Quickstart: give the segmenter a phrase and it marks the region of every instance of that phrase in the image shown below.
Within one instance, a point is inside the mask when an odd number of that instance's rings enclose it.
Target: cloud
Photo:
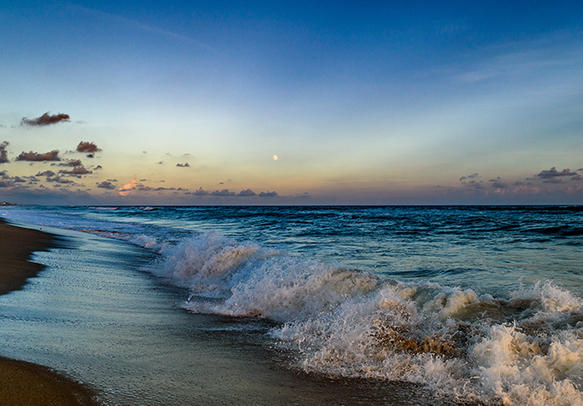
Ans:
[[[77,184],[73,181],[68,179],[65,179],[59,176],[55,176],[53,177],[47,177],[45,181],[59,184]]]
[[[228,189],[225,189],[221,190],[216,190],[210,193],[211,196],[217,196],[226,197],[235,196],[235,193],[228,190]]]
[[[249,189],[247,189],[240,191],[238,194],[238,196],[245,197],[256,196],[256,194],[253,190]]]
[[[10,144],[6,141],[0,143],[0,164],[9,162],[9,160],[7,156],[7,152],[6,147]]]
[[[116,185],[114,184],[110,181],[106,180],[106,181],[96,183],[98,188],[106,189],[108,190],[112,190],[116,189]]]
[[[34,176],[40,176],[51,177],[56,175],[55,172],[54,172],[50,170],[45,170],[47,171],[39,172]]]
[[[64,175],[81,177],[83,175],[91,174],[92,172],[81,165],[81,166],[75,166],[72,170],[68,171],[64,170],[59,171],[60,174]]]
[[[121,196],[128,196],[139,184],[135,178],[132,178],[129,182],[118,189],[118,194]]]
[[[102,168],[102,166],[101,165],[97,165],[94,169],[95,170],[101,170]]]
[[[199,187],[196,191],[192,192],[193,195],[198,196],[205,196],[209,194],[209,192],[205,190],[201,187]]]
[[[474,173],[469,175],[460,177],[459,180],[461,184],[470,189],[479,190],[483,189],[483,185],[482,180],[477,179],[481,176],[477,173]]]
[[[494,189],[507,189],[508,187],[508,185],[502,181],[502,180],[499,176],[497,177],[489,180],[489,181]]]
[[[22,183],[27,183],[26,179],[28,179],[33,178],[34,180],[34,177],[28,177],[24,178],[17,176],[9,176],[7,172],[5,171],[0,171],[0,187],[5,188],[9,188],[15,186],[19,186],[15,184]]]
[[[82,162],[78,159],[70,159],[65,162],[58,164],[58,166],[67,167],[71,167],[82,166]]]
[[[552,167],[551,169],[547,170],[543,170],[536,175],[538,177],[544,179],[548,179],[565,176],[573,176],[577,175],[576,172],[573,172],[569,169],[564,169],[561,171],[557,171],[556,167]]]
[[[31,151],[29,152],[22,152],[17,156],[16,161],[29,161],[33,162],[50,161],[61,161],[60,157],[58,156],[59,152],[58,150],[54,150],[49,152],[43,153],[39,153]]]
[[[76,149],[77,152],[83,153],[94,154],[92,153],[103,151],[99,148],[98,148],[96,144],[92,142],[87,142],[83,141],[78,144],[78,145]]]
[[[186,192],[186,194],[197,196],[227,197],[231,198],[242,197],[256,197],[254,196],[263,197],[277,197],[278,193],[275,191],[270,191],[262,192],[258,194],[251,189],[246,189],[242,190],[238,193],[233,192],[229,189],[225,189],[212,191],[208,191],[200,187],[193,192]]]
[[[459,181],[463,183],[463,181],[468,180],[475,179],[479,177],[479,175],[478,173],[474,173],[466,176],[463,176],[459,178]]]
[[[45,126],[62,122],[66,122],[70,121],[70,115],[61,113],[54,115],[52,115],[47,112],[41,116],[33,119],[29,119],[25,117],[21,119],[21,126]]]
[[[141,21],[132,19],[115,14],[77,5],[71,6],[71,7],[89,14],[103,18],[106,18],[128,26],[166,38],[192,44],[202,49],[214,52],[214,48],[194,38],[181,33],[164,29],[157,26],[141,22]]]
[[[182,163],[178,163],[177,162],[176,167],[190,167],[190,164],[187,162],[183,164]]]
[[[550,177],[552,178],[543,178],[542,182],[544,183],[551,184],[558,184],[562,183],[562,180],[560,178],[554,177]]]

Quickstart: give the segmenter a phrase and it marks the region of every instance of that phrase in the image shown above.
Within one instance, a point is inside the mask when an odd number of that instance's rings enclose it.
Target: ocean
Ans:
[[[418,393],[417,402],[438,402],[583,405],[583,208],[579,207],[337,207],[54,207],[14,206],[0,208],[0,215],[13,222],[64,231],[71,240],[82,234],[101,242],[103,237],[117,241],[115,247],[105,249],[82,269],[93,266],[111,252],[123,257],[123,250],[142,257],[131,266],[108,262],[117,278],[149,276],[148,283],[170,291],[172,305],[164,311],[179,319],[172,327],[187,325],[196,319],[204,328],[205,345],[220,346],[227,334],[246,338],[226,346],[243,358],[258,351],[269,360],[269,369],[283,380],[291,379],[286,396],[252,394],[253,403],[324,402],[353,402],[406,403],[412,392]],[[112,274],[97,272],[99,292],[90,291],[96,307],[110,288],[123,294],[124,284],[104,288]],[[292,387],[322,385],[338,397],[318,399],[316,390],[303,390],[301,399],[294,398]],[[151,305],[146,292],[126,301],[149,302],[131,309],[155,307],[151,312],[138,312],[145,322],[160,307]],[[176,366],[182,352],[200,351],[183,337],[181,344],[172,343]],[[164,393],[182,393],[175,401],[188,399],[189,389],[175,382]],[[71,373],[91,377],[105,388],[113,384],[91,371],[80,369]],[[60,257],[55,250],[45,255],[56,269]],[[163,404],[164,396],[157,394],[143,404]],[[28,359],[54,363],[44,352]],[[27,357],[19,344],[11,344],[12,353]],[[123,403],[140,396],[127,389]],[[42,283],[42,275],[30,288],[31,295]],[[17,323],[24,315],[16,314],[5,323]],[[87,252],[101,243],[84,244]],[[104,397],[115,405],[115,393]],[[206,362],[226,356],[222,355],[206,357]],[[342,391],[329,382],[342,382]],[[220,391],[213,395],[220,404]],[[313,382],[322,378],[327,384]]]

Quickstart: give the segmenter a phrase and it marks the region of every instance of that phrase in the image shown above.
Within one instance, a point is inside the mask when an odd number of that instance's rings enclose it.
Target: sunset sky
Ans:
[[[243,2],[139,1],[64,2],[2,1],[0,13],[0,199],[18,203],[71,204],[493,204],[583,203],[583,2],[448,2],[446,6],[437,2]]]

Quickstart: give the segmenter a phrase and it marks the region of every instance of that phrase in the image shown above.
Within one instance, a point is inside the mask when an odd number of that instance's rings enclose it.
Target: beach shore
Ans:
[[[30,363],[0,357],[0,405],[92,405],[96,404],[89,389],[45,367]],[[28,261],[32,252],[44,250],[56,246],[57,242],[56,238],[47,233],[18,227],[7,224],[0,219],[0,294],[4,294],[21,289],[26,283],[27,279],[36,275],[42,270],[42,266]]]

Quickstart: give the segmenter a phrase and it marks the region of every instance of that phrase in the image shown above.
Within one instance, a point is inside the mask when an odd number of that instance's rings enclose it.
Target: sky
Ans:
[[[583,204],[583,2],[466,2],[334,2],[106,1],[3,1],[0,9],[0,200],[29,204],[430,204]]]

